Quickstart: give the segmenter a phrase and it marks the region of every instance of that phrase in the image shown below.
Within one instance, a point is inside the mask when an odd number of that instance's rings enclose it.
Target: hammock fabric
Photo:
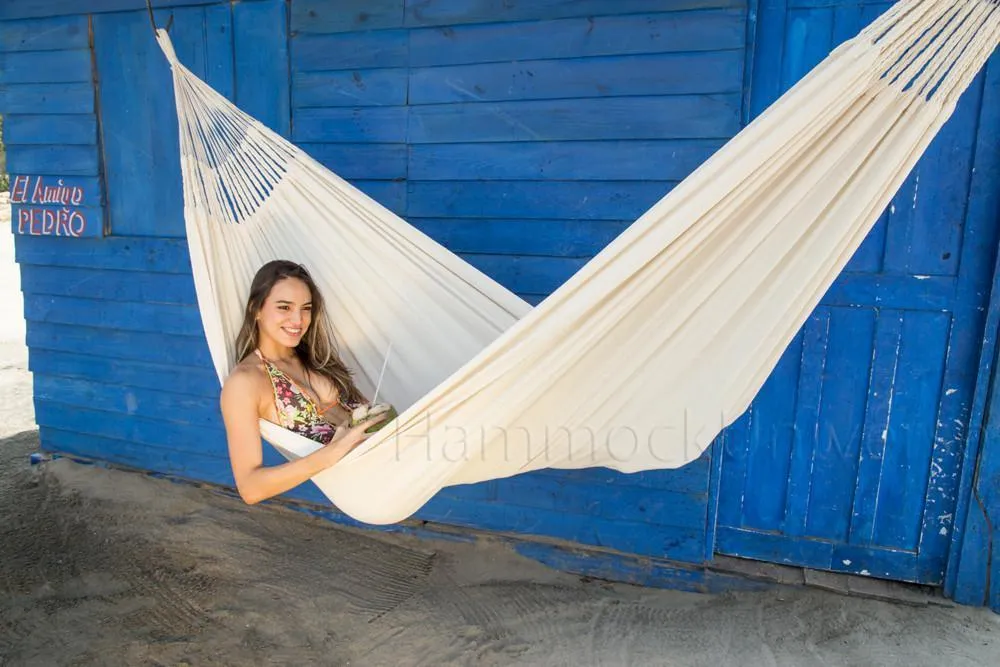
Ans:
[[[823,62],[537,307],[529,305],[344,181],[225,99],[179,63],[165,31],[156,36],[172,67],[179,127],[186,225],[198,301],[211,354],[221,382],[236,363],[234,344],[251,278],[262,264],[278,257],[303,263],[326,296],[341,355],[370,397],[391,340],[393,351],[379,395],[399,408],[401,416],[313,481],[338,508],[359,521],[381,524],[405,520],[445,486],[505,477],[542,468],[606,467],[626,472],[677,467],[697,458],[721,431],[744,411],[814,307],[851,257],[1000,40],[1000,10],[995,0],[902,0]],[[289,459],[309,454],[319,445],[262,419],[261,434]]]

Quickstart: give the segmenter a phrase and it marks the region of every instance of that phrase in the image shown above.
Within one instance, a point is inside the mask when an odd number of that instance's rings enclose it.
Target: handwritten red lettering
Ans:
[[[78,211],[71,211],[69,218],[69,224],[72,235],[78,237],[84,233],[86,229],[86,218]]]
[[[17,215],[18,223],[18,233],[39,236],[57,236],[80,237],[86,232],[87,222],[85,214],[77,210],[66,208],[56,210],[40,208],[20,208]]]
[[[34,182],[34,186],[31,190],[30,203],[38,205],[51,204],[66,205],[81,205],[85,194],[83,188],[79,186],[66,186],[62,179],[57,179],[56,184],[52,185],[45,182],[44,177],[38,176]],[[25,184],[26,193],[29,185]]]
[[[30,179],[28,176],[16,176],[11,191],[11,203],[24,203],[26,198],[29,187]]]

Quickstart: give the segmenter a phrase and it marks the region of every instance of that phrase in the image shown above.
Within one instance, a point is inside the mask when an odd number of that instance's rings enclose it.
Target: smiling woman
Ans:
[[[389,412],[372,408],[361,421],[352,420],[352,412],[367,402],[336,353],[326,315],[322,296],[304,266],[280,259],[265,264],[254,277],[235,347],[241,360],[223,386],[221,402],[234,478],[242,499],[252,504],[285,492],[331,466],[368,437],[366,429],[383,422]],[[277,466],[264,467],[258,419],[271,421],[325,446],[307,457]]]

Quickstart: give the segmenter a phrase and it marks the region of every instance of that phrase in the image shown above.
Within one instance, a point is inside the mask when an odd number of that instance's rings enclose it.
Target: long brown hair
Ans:
[[[259,346],[259,332],[256,318],[275,284],[287,278],[294,278],[302,281],[310,289],[312,304],[311,323],[295,350],[298,357],[306,369],[326,377],[337,387],[342,401],[346,404],[365,401],[364,397],[353,381],[352,374],[338,356],[332,330],[328,321],[323,298],[313,279],[304,267],[291,261],[275,260],[263,265],[256,274],[252,282],[242,325],[236,341],[237,358],[241,360],[253,352]]]

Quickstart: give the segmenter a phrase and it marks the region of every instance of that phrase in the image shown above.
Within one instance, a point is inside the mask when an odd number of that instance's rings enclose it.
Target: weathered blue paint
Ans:
[[[184,63],[231,99],[368,194],[534,304],[549,294],[829,51],[888,5],[826,0],[531,0],[346,0],[337,4],[316,0],[156,0],[158,23],[167,24]],[[714,552],[938,584],[949,564],[949,590],[964,601],[986,601],[986,573],[1000,565],[979,556],[1000,503],[995,492],[996,458],[988,425],[983,446],[964,449],[967,432],[984,413],[993,370],[982,365],[978,409],[971,415],[997,239],[996,116],[996,73],[975,83],[952,121],[794,342],[751,410],[699,460],[681,469],[625,475],[606,470],[548,471],[443,491],[415,517],[441,525],[519,535],[522,552],[569,571],[707,591],[733,584],[708,568]],[[106,214],[110,236],[100,239],[18,238],[42,444],[51,450],[223,485],[233,485],[218,410],[218,386],[201,331],[184,238],[176,124],[168,69],[150,33],[144,0],[44,0],[0,5],[0,111],[5,115],[10,164],[87,184],[87,206]],[[326,504],[314,486],[306,484],[287,498]],[[536,538],[597,549],[585,552],[536,542]],[[350,524],[334,511],[311,510]]]
[[[996,361],[998,329],[1000,322],[1000,264],[993,269],[993,281],[974,401],[971,411],[968,438],[957,495],[956,523],[950,550],[945,590],[950,597],[968,604],[987,604],[1000,613],[1000,559],[996,529],[1000,521],[1000,438],[996,387],[998,382]],[[1000,143],[1000,57],[994,55],[987,67],[976,151],[975,172],[972,178],[969,218],[994,219],[1000,207],[1000,190],[995,184],[1000,177],[1000,153],[995,149]]]
[[[84,145],[93,146],[97,145],[97,124],[95,115],[87,114],[68,114],[64,115],[9,115],[4,117],[3,126],[4,139],[7,144],[16,145],[53,144],[66,146],[71,145]]]
[[[77,13],[83,11],[80,7],[70,16],[57,16],[53,13],[42,13],[43,18],[27,21],[11,21],[7,19],[27,18],[27,14],[13,13],[14,5],[19,5],[18,9],[23,11],[25,3],[5,3],[0,12],[0,20],[6,20],[0,32],[0,51],[6,54],[23,51],[36,51],[90,49],[90,35],[89,16]]]
[[[242,109],[271,129],[288,138],[290,134],[290,101],[288,67],[287,6],[285,0],[270,0],[263,2],[239,3],[232,6],[234,64],[236,81],[234,102]],[[213,40],[225,54],[227,27],[221,21]],[[226,94],[223,88],[216,89]]]
[[[0,22],[15,19],[40,19],[44,20],[48,17],[57,17],[77,15],[88,13],[102,13],[126,11],[147,11],[147,0],[33,0],[29,2],[8,2],[0,4]],[[217,4],[219,0],[154,0],[153,5],[158,8]]]
[[[973,212],[984,192],[970,187],[974,159],[982,159],[976,145],[981,113],[986,113],[982,75],[970,88],[952,118],[928,150],[875,229],[798,336],[750,410],[728,433],[723,455],[717,548],[722,553],[832,570],[938,584],[943,584],[959,491],[958,483],[972,403],[998,227],[997,207],[988,215]],[[834,46],[887,7],[883,4],[776,2],[762,2],[750,105],[757,112],[809,70]],[[1000,177],[988,173],[989,187],[1000,189]]]

